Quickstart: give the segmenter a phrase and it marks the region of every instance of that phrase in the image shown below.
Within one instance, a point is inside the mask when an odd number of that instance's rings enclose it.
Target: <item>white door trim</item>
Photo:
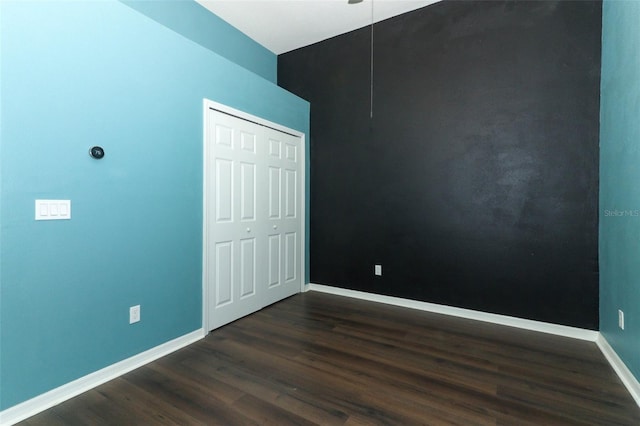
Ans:
[[[208,129],[207,112],[211,109],[279,131],[295,136],[300,138],[301,161],[300,173],[302,198],[300,202],[301,222],[301,241],[299,253],[301,265],[301,292],[305,291],[306,261],[305,253],[306,243],[306,190],[306,134],[282,125],[228,106],[205,98],[203,102],[203,167],[202,172],[203,186],[203,228],[202,279],[202,326],[206,335],[209,331],[208,326],[208,304],[207,265],[208,229],[206,213],[208,187],[206,177],[208,150],[207,141]]]

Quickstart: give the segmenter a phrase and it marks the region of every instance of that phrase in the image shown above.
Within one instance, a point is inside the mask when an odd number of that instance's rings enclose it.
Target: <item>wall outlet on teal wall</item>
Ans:
[[[618,312],[618,324],[620,329],[624,330],[624,313],[623,311],[619,309]]]
[[[134,305],[136,306],[131,306],[129,310],[129,323],[131,324],[139,322],[141,319],[141,310],[140,305]]]

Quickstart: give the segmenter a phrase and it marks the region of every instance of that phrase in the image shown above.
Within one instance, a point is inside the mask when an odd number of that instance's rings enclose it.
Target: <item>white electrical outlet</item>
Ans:
[[[624,330],[624,313],[622,310],[618,310],[618,324],[620,329]]]
[[[140,321],[141,313],[140,309],[140,305],[138,305],[130,307],[129,314],[130,318],[129,319],[129,323],[132,324]]]
[[[382,276],[382,265],[376,264],[374,267],[374,274],[377,276]]]

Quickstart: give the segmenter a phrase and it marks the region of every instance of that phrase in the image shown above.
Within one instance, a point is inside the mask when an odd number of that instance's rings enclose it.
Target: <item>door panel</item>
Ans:
[[[297,252],[298,250],[296,242],[297,240],[297,232],[286,233],[285,237],[284,254],[285,266],[284,270],[285,272],[285,276],[284,278],[286,282],[289,282],[296,279],[296,274]]]
[[[268,238],[268,275],[269,279],[268,283],[268,287],[271,288],[278,286],[281,282],[280,275],[281,277],[280,252],[280,235],[270,235]]]
[[[241,259],[240,271],[241,277],[240,275],[241,290],[240,297],[243,298],[249,297],[255,295],[256,291],[256,238],[241,239],[240,259]]]
[[[286,146],[286,152],[285,156],[288,161],[295,163],[297,160],[297,148],[295,144],[287,142],[285,146]]]
[[[215,129],[215,136],[214,138],[215,144],[232,148],[232,136],[233,132],[232,128],[223,125],[218,123],[216,123],[214,127]]]
[[[255,221],[256,217],[256,164],[242,163],[240,164],[241,176],[241,221]]]
[[[216,252],[215,270],[216,272],[216,307],[221,307],[232,302],[233,294],[233,241],[224,241],[216,244],[215,248]]]
[[[281,141],[277,140],[278,139],[269,138],[269,155],[271,156],[279,159],[281,155]]]
[[[253,153],[256,153],[256,135],[252,133],[241,132],[241,148],[246,151]]]
[[[285,180],[286,184],[285,193],[285,198],[286,202],[285,209],[285,216],[289,219],[296,219],[297,193],[297,178],[295,170],[285,170]]]
[[[281,169],[278,167],[269,166],[269,185],[268,189],[269,207],[269,219],[280,219],[281,190],[281,177]]]
[[[216,171],[216,220],[218,223],[223,222],[231,222],[233,219],[233,162],[230,160],[217,158],[215,163]]]

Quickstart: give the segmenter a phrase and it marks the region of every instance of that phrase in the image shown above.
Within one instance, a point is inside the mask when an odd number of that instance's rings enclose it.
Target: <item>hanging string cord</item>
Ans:
[[[373,107],[374,85],[374,0],[371,0],[371,33],[370,40],[371,38],[370,61],[370,118],[373,118]]]

